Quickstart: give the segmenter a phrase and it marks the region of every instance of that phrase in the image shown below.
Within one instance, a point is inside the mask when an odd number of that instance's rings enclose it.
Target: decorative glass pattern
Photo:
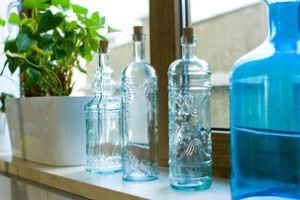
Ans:
[[[206,62],[196,58],[195,53],[195,40],[191,34],[191,29],[184,29],[186,35],[182,37],[183,54],[183,58],[172,63],[169,69],[169,158],[169,164],[170,170],[169,174],[171,186],[177,189],[188,190],[199,190],[208,188],[211,184],[212,168],[212,160],[211,155],[212,151],[211,140],[210,109],[210,70]]]
[[[87,159],[86,170],[91,172],[100,173],[106,173],[121,171],[121,163],[122,159],[121,154],[121,137],[120,104],[118,99],[115,95],[116,87],[115,83],[112,78],[113,71],[109,66],[109,59],[107,50],[104,45],[104,52],[100,51],[99,59],[100,63],[95,74],[95,82],[93,86],[95,95],[94,99],[85,106],[87,143],[86,149]]]

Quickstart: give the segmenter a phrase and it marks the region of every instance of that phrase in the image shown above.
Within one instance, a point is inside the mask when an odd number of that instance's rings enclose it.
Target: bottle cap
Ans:
[[[193,43],[194,41],[194,29],[191,27],[187,27],[183,29],[183,38],[185,43]]]
[[[108,48],[109,42],[106,40],[100,40],[100,48],[99,49],[100,53],[108,53]]]
[[[189,38],[190,37],[194,37],[194,29],[191,27],[187,27],[183,29],[183,36]]]
[[[134,36],[135,40],[140,41],[142,40],[144,34],[143,33],[143,27],[141,26],[134,26],[133,28],[134,32]]]

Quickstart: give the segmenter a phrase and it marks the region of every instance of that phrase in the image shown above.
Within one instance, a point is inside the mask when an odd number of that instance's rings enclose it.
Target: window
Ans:
[[[8,72],[8,70],[6,70],[4,74],[4,76],[0,76],[0,95],[2,91],[8,93],[16,95],[14,96],[19,96],[19,83],[18,76],[16,73],[12,78]],[[0,16],[4,19],[8,18],[7,17],[6,15],[8,6],[14,1],[10,0],[3,0],[5,1],[1,1],[0,12]],[[0,27],[0,46],[1,52],[4,47],[3,41],[4,41],[9,34],[9,31],[7,27],[5,28]],[[5,59],[5,55],[1,53],[0,55],[0,73],[2,70],[2,66],[4,65]],[[16,8],[15,8],[11,11],[16,11]]]
[[[205,59],[210,65],[213,73],[212,78],[212,127],[220,129],[229,129],[229,97],[228,92],[229,80],[229,76],[235,61],[243,55],[256,47],[265,39],[266,35],[265,18],[264,7],[260,4],[258,0],[214,0],[208,1],[190,0],[190,4],[191,24],[195,29],[198,40],[197,53],[199,58]]]
[[[123,68],[130,62],[132,54],[131,39],[133,25],[139,25],[143,24],[147,37],[146,60],[150,62],[156,69],[159,79],[159,140],[160,164],[167,167],[168,153],[168,112],[167,73],[169,64],[176,59],[180,57],[180,40],[181,30],[183,22],[187,24],[190,23],[195,29],[196,35],[198,42],[197,56],[207,61],[210,65],[213,72],[212,81],[212,127],[217,128],[214,130],[223,130],[228,131],[229,127],[229,100],[228,95],[229,75],[235,61],[240,57],[255,47],[263,41],[266,35],[266,20],[264,7],[260,4],[258,0],[215,0],[206,1],[192,0],[183,0],[179,1],[169,0],[100,0],[96,2],[92,0],[80,1],[82,0],[70,0],[74,3],[77,3],[89,8],[90,12],[99,11],[101,15],[106,16],[109,24],[113,27],[120,30],[121,32],[108,35],[111,45],[111,65],[115,72],[114,78],[119,85],[120,74]],[[76,74],[75,80],[81,80],[76,82],[74,95],[91,94],[91,86],[93,79],[93,72],[98,63],[90,62],[88,68],[88,77]],[[223,153],[229,149],[229,141],[228,137],[216,136],[220,144],[225,141],[225,145],[216,150],[220,153]],[[17,91],[14,85],[8,85],[7,79],[4,84],[0,77],[0,90]],[[1,13],[4,14],[9,1],[7,0],[2,2]],[[0,61],[3,62],[3,55]]]

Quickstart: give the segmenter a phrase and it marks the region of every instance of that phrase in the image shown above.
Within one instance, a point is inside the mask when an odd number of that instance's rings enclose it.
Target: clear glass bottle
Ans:
[[[300,9],[299,11],[300,4],[299,0],[268,0],[266,2],[269,9],[269,35],[266,41],[258,48],[244,56],[236,63],[231,76],[230,97],[231,129],[231,159],[232,172],[231,180],[232,200],[249,199],[270,199],[274,200],[281,199],[300,199],[300,94],[300,48],[299,44],[300,34]]]
[[[169,84],[168,88],[169,92],[169,169],[169,176],[171,187],[182,190],[203,190],[210,187],[212,179],[212,153],[211,130],[210,109],[211,71],[206,61],[201,60],[196,57],[196,40],[193,32],[193,28],[185,28],[183,31],[182,42],[182,59],[176,60],[170,65],[168,73]]]
[[[116,85],[112,77],[113,71],[110,67],[109,64],[108,41],[100,40],[99,67],[97,67],[95,74],[95,81],[93,85],[93,88],[95,96],[85,107],[86,121],[86,132],[87,142],[86,151],[87,157],[86,170],[95,173],[108,173],[120,171],[122,166],[121,145],[121,121],[120,104],[118,99],[115,94],[116,92]]]
[[[122,122],[124,147],[123,158],[123,179],[129,181],[142,181],[153,180],[157,178],[159,171],[157,149],[157,77],[154,68],[147,64],[144,59],[145,55],[145,36],[143,33],[142,27],[134,27],[133,43],[134,57],[133,62],[126,66],[122,73],[121,82]]]

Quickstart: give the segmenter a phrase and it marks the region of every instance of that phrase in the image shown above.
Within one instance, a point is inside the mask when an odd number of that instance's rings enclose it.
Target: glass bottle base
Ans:
[[[131,182],[139,182],[150,181],[158,179],[158,176],[139,176],[141,177],[127,175],[123,175],[123,180]]]
[[[87,169],[85,170],[91,173],[100,174],[107,174],[121,172],[121,169]]]
[[[212,178],[208,177],[204,177],[206,178],[173,178],[170,180],[170,184],[172,188],[179,190],[186,190],[191,191],[200,190],[204,190],[209,189],[212,183]]]

